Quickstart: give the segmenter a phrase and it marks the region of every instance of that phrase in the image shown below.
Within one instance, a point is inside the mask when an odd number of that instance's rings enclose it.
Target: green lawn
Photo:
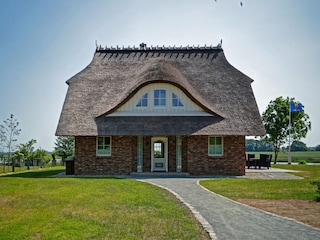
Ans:
[[[314,181],[320,181],[320,165],[273,165],[273,167],[283,168],[301,171],[294,174],[305,178],[302,180],[272,180],[250,179],[241,179],[231,178],[208,180],[204,180],[200,182],[201,185],[214,192],[235,200],[243,198],[252,199],[272,199],[276,200],[281,199],[318,200],[319,195],[317,192],[317,187],[310,183]]]
[[[303,152],[291,152],[291,156],[292,162],[298,162],[303,160],[307,162],[314,163],[320,163],[320,152],[318,151],[305,151]],[[280,162],[287,162],[288,160],[288,152],[282,151],[280,151],[278,155],[277,161]],[[272,154],[272,163],[274,160],[274,152],[247,152],[247,154],[255,154],[257,158],[259,155],[260,154]]]
[[[52,178],[51,176],[65,170],[60,167],[0,176],[0,239],[95,239],[208,239],[208,236],[195,220],[190,212],[168,192],[148,184],[128,179],[104,178]]]

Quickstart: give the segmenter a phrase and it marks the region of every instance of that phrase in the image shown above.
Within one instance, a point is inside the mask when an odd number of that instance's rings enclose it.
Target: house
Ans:
[[[245,136],[265,135],[265,131],[251,86],[253,80],[228,63],[221,46],[213,47],[149,47],[142,43],[139,47],[96,48],[92,62],[86,67],[67,81],[68,89],[56,132],[56,136],[75,136],[74,170],[76,175],[93,174],[123,174],[153,172],[184,172],[193,175],[209,175],[214,174],[245,175]]]

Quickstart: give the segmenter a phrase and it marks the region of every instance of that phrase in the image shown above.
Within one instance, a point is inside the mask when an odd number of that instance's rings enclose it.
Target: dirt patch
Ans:
[[[246,199],[239,199],[238,202],[261,209],[268,212],[274,213],[281,216],[288,217],[307,224],[315,227],[320,228],[320,202],[311,201],[297,200],[268,200]]]

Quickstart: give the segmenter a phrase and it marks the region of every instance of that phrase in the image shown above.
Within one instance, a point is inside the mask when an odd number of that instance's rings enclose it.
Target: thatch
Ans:
[[[83,70],[67,81],[69,86],[57,129],[56,135],[88,136],[105,135],[245,135],[249,136],[265,134],[260,115],[251,86],[252,79],[240,72],[227,62],[222,49],[213,47],[181,48],[147,48],[133,49],[129,48],[121,49],[97,49],[91,63]],[[152,82],[164,82],[172,84],[178,87],[207,112],[212,114],[212,117],[123,117],[113,117],[108,115],[116,110],[127,101],[142,87]]]

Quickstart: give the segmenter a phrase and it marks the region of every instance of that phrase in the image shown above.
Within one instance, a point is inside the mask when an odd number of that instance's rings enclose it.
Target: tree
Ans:
[[[295,99],[287,97],[286,100],[281,96],[268,103],[267,109],[263,112],[262,116],[262,120],[267,133],[264,140],[273,144],[274,152],[275,156],[274,161],[276,164],[279,150],[282,145],[286,143],[289,137],[289,106],[290,102],[295,102]],[[311,123],[309,120],[309,116],[304,112],[304,108],[302,105],[302,111],[298,112],[291,112],[291,138],[298,141],[302,138],[306,137],[307,133],[311,128]]]
[[[320,151],[320,144],[315,147],[315,151]]]
[[[263,141],[264,140],[247,139],[246,140],[246,152],[271,152],[273,151],[273,147],[271,143]]]
[[[72,136],[60,136],[56,138],[55,147],[55,153],[61,157],[63,161],[67,159],[68,156],[73,156],[74,154],[74,137]]]
[[[13,155],[13,158],[18,165],[19,166],[21,166],[21,161],[24,157],[24,155],[21,151],[20,153],[20,150],[16,150]]]
[[[0,125],[0,139],[1,141],[5,146],[8,150],[8,163],[10,163],[11,157],[11,151],[14,150],[15,146],[14,144],[17,140],[16,136],[17,137],[20,133],[21,131],[22,130],[18,128],[19,124],[19,122],[15,119],[13,114],[11,114],[9,118],[8,118],[4,121],[4,125]],[[14,173],[14,161],[12,164],[12,170]]]
[[[35,157],[34,148],[34,144],[38,142],[34,139],[32,139],[27,142],[28,143],[22,144],[20,144],[19,149],[20,152],[23,153],[25,160],[27,164],[27,168],[29,171],[30,167],[30,163],[33,159]]]
[[[41,159],[40,167],[42,168],[43,167],[43,163],[45,160],[46,155],[47,157],[47,153],[44,149],[40,148],[36,150],[35,153],[35,157],[39,159]]]
[[[303,151],[308,151],[309,149],[306,145],[306,144],[300,141],[293,141],[291,145],[291,150],[292,152]]]

